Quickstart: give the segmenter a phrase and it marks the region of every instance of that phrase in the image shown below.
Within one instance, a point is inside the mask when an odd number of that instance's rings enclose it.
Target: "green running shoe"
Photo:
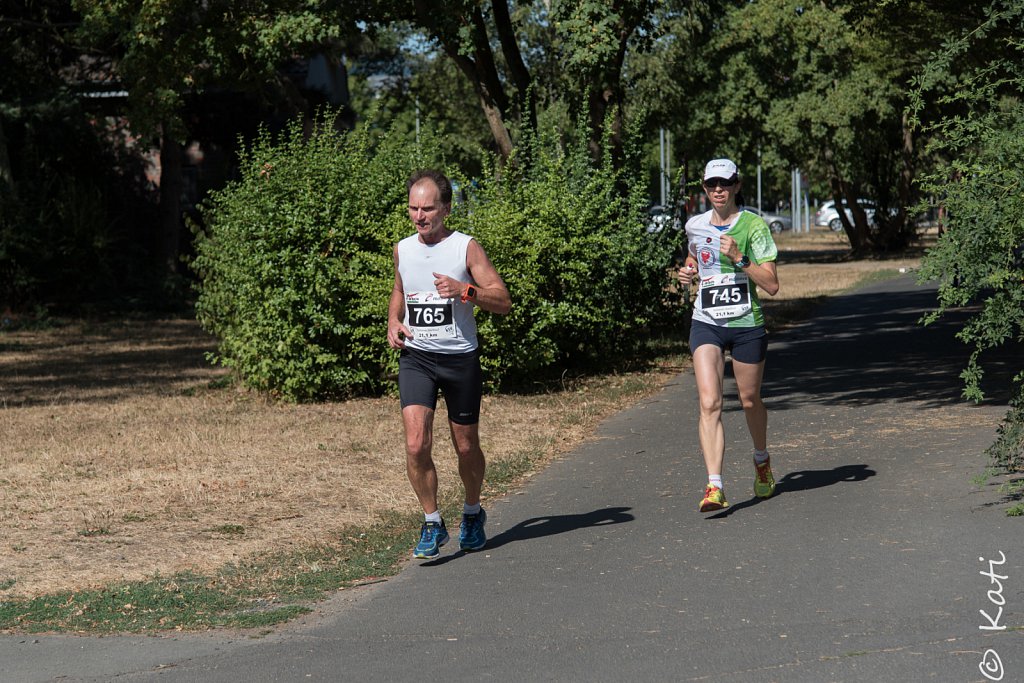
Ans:
[[[770,464],[770,458],[761,464],[754,462],[756,475],[754,485],[754,492],[757,497],[762,498],[769,498],[774,494],[776,485]]]

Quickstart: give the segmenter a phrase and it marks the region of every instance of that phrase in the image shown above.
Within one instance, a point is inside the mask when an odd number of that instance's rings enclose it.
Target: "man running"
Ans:
[[[400,241],[393,249],[395,280],[390,300],[387,337],[390,347],[400,350],[399,387],[406,444],[407,474],[425,514],[420,540],[412,555],[419,559],[437,558],[449,535],[437,504],[438,479],[432,455],[434,413],[439,389],[444,394],[452,440],[458,457],[458,470],[466,492],[459,538],[462,550],[480,550],[486,543],[486,513],[479,504],[486,462],[480,446],[478,427],[482,390],[482,379],[473,306],[498,314],[507,314],[512,306],[508,290],[480,244],[468,235],[447,228],[444,221],[451,211],[452,191],[451,181],[439,171],[424,170],[414,173],[407,182],[409,217],[417,233]]]

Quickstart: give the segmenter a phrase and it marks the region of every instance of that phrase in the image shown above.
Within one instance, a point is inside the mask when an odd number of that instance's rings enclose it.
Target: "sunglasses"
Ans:
[[[703,183],[704,187],[709,189],[718,188],[732,188],[737,182],[736,176],[728,179],[722,178],[714,178],[706,179]]]

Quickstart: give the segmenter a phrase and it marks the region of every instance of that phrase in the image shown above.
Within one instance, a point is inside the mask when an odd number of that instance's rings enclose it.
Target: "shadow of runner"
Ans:
[[[877,474],[865,464],[843,465],[830,470],[806,470],[789,473],[776,483],[776,496],[784,493],[809,490],[829,486],[843,482],[861,482]]]
[[[830,470],[806,470],[789,473],[777,482],[774,498],[787,493],[792,493],[820,488],[846,482],[859,482],[875,476],[876,472],[864,464],[840,466]],[[747,508],[770,499],[753,497],[747,500],[729,507],[714,515],[710,515],[705,519],[719,519],[724,518],[742,509]]]
[[[525,520],[489,539],[485,547],[479,552],[494,550],[510,542],[525,541],[573,531],[586,528],[631,522],[636,518],[628,512],[630,507],[615,507],[613,508],[604,508],[587,513],[532,518]],[[437,566],[471,553],[460,550],[453,554],[420,564],[419,566]]]

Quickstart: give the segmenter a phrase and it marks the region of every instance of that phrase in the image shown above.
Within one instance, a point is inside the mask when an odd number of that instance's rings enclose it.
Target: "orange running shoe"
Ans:
[[[721,488],[709,484],[706,488],[704,496],[700,504],[700,512],[706,512],[713,511],[728,507],[728,503]]]

